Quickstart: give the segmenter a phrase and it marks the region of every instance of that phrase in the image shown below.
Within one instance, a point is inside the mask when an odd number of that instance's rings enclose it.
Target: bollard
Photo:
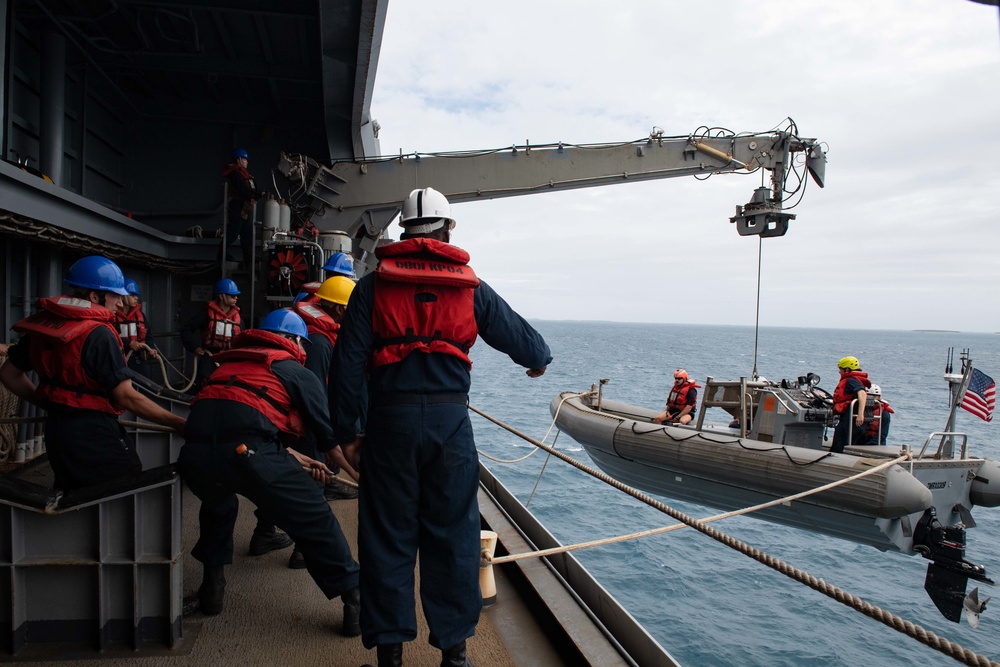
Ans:
[[[494,554],[497,542],[498,535],[494,531],[481,531],[481,551],[482,557],[480,569],[480,585],[484,608],[496,604],[497,600],[497,596],[496,585],[492,565],[485,561],[488,558],[492,558]]]

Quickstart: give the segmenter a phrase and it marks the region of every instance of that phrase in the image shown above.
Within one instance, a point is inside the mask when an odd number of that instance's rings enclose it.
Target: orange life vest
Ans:
[[[134,340],[138,342],[145,342],[147,334],[147,329],[144,315],[141,310],[141,305],[138,304],[126,313],[120,312],[116,312],[116,320],[118,327],[119,334],[125,344]]]
[[[692,380],[689,380],[679,387],[675,385],[671,390],[668,396],[666,406],[669,411],[674,412],[678,412],[688,405],[687,400],[688,394],[692,389],[701,387]],[[697,399],[691,406],[691,412],[695,411]]]
[[[849,378],[853,377],[859,380],[866,389],[871,387],[871,383],[866,372],[860,371],[850,371],[841,377],[833,395],[833,412],[838,415],[843,414],[847,411],[851,403],[856,398],[855,394],[846,394],[846,385]]]
[[[873,418],[867,424],[867,432],[868,437],[874,439],[879,438],[880,422],[883,411],[890,414],[894,414],[894,410],[889,406],[888,402],[875,398],[873,408]]]
[[[109,393],[85,372],[80,361],[84,344],[89,334],[98,327],[106,326],[114,335],[120,349],[122,343],[114,326],[115,314],[107,308],[89,301],[66,296],[39,299],[37,305],[40,311],[14,325],[13,330],[32,335],[29,353],[32,365],[39,375],[38,397],[45,401],[74,408],[92,410],[117,415],[124,411],[112,405]]]
[[[213,353],[230,349],[234,338],[242,331],[240,311],[237,306],[233,306],[228,312],[224,312],[215,300],[207,303],[208,317],[209,321],[203,333],[202,342],[202,347]]]
[[[297,344],[275,333],[254,329],[250,329],[237,337],[232,349],[214,355],[212,360],[220,364],[211,374],[191,404],[207,399],[219,399],[239,402],[249,406],[261,413],[281,432],[300,439],[306,432],[301,415],[294,406],[285,386],[271,370],[271,365],[276,361],[293,359],[302,365],[306,357]]]
[[[443,242],[426,238],[414,238],[376,248],[376,256],[381,260],[376,273],[372,317],[372,329],[374,336],[373,367],[402,361],[412,352],[449,354],[458,358],[471,370],[472,363],[467,355],[479,334],[474,312],[474,290],[480,282],[468,264],[469,256],[464,250]]]
[[[310,338],[315,334],[321,335],[328,339],[332,346],[336,345],[337,338],[340,325],[331,317],[317,306],[303,300],[294,304],[294,311],[301,316],[306,325]]]

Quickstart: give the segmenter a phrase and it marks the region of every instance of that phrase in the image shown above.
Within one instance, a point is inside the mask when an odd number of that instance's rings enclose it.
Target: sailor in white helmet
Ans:
[[[360,459],[359,542],[362,600],[361,625],[363,645],[377,648],[379,667],[402,664],[402,645],[418,636],[414,606],[414,570],[419,550],[421,573],[420,595],[430,631],[429,643],[442,650],[442,666],[453,667],[472,665],[466,653],[466,639],[474,634],[483,602],[479,588],[480,521],[477,503],[478,459],[467,407],[471,365],[468,353],[477,336],[527,369],[528,378],[541,376],[552,357],[544,339],[470,268],[468,253],[448,243],[455,224],[447,197],[429,187],[412,191],[401,206],[402,241],[377,247],[378,270],[361,278],[351,296],[335,350],[341,367],[336,379],[337,410],[335,439],[350,460],[363,448]],[[359,439],[359,423],[371,396],[364,440]],[[365,372],[370,371],[369,392],[363,392]]]

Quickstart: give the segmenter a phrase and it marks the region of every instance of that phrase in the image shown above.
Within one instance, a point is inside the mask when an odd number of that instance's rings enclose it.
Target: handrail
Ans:
[[[946,431],[944,432],[932,432],[927,438],[919,453],[915,458],[922,459],[930,443],[931,439],[940,436],[941,440],[938,445],[938,449],[934,456],[935,459],[941,459],[941,451],[945,442],[944,438],[949,437],[953,438],[957,436],[961,438],[961,451],[960,460],[967,458],[967,445],[968,435],[963,432],[952,432]]]

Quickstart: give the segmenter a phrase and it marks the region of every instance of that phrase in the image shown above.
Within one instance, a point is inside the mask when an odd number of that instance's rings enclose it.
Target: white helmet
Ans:
[[[405,228],[407,234],[421,234],[431,232],[446,226],[449,230],[454,228],[455,220],[451,217],[450,204],[445,196],[432,188],[415,189],[410,193],[402,205],[399,225]]]
[[[879,385],[872,384],[870,388],[868,393],[869,393],[875,396],[881,396],[881,389]]]

